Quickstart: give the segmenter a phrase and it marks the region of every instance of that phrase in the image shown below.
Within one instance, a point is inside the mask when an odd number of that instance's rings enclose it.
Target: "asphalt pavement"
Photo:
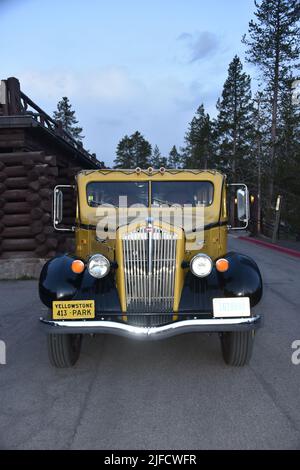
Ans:
[[[269,449],[300,449],[300,365],[294,365],[291,360],[293,350],[291,346],[294,340],[300,340],[300,259],[231,237],[230,248],[250,255],[256,260],[262,272],[265,287],[264,296],[259,308],[265,315],[264,327],[257,333],[253,356],[250,365],[243,368],[228,367],[223,363],[218,335],[187,334],[162,341],[145,343],[114,336],[85,337],[80,360],[73,369],[54,369],[48,362],[45,334],[40,331],[38,321],[43,307],[39,300],[36,281],[0,281],[0,339],[6,343],[6,365],[0,365],[0,448],[5,449]]]

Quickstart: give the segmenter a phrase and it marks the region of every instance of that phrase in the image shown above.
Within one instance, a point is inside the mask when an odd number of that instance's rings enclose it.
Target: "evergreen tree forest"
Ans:
[[[300,76],[299,72],[300,60],[300,0],[254,0],[254,19],[249,22],[248,29],[241,40],[245,46],[245,57],[234,56],[228,66],[227,76],[216,105],[215,118],[209,115],[201,101],[184,135],[184,145],[179,150],[171,142],[168,156],[162,156],[157,145],[153,148],[138,131],[130,137],[126,136],[118,143],[115,166],[128,168],[153,166],[154,167],[210,169],[225,172],[229,182],[243,182],[247,184],[252,195],[251,202],[255,208],[255,230],[269,235],[269,229],[274,219],[276,202],[279,194],[282,198],[282,211],[281,224],[282,230],[293,233],[300,239]],[[245,72],[245,63],[252,63],[253,77]]]

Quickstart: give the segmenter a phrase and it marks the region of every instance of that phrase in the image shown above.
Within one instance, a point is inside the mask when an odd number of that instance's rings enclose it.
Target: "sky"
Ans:
[[[51,115],[62,96],[68,96],[84,133],[84,147],[93,152],[108,165],[112,163],[119,140],[125,135],[140,131],[153,147],[157,145],[163,155],[167,155],[174,144],[179,148],[184,143],[184,135],[193,116],[201,102],[212,116],[216,115],[215,104],[222,91],[229,64],[236,53],[244,63],[244,47],[241,43],[241,37],[247,32],[249,20],[253,17],[254,0],[43,0],[0,0],[0,80],[15,75],[20,81],[22,91]],[[252,74],[252,66],[245,64],[245,70]]]

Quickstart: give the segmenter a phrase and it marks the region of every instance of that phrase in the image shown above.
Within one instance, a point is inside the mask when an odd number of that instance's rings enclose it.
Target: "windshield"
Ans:
[[[177,182],[172,181],[168,182],[152,182],[152,206],[157,206],[178,204],[182,205],[186,204],[194,206],[202,205],[207,206],[211,205],[213,200],[213,183],[206,181],[184,181]]]
[[[100,205],[109,204],[116,207],[123,206],[130,206],[134,204],[142,204],[148,206],[148,182],[92,182],[87,185],[87,202],[92,207],[96,207]]]
[[[175,204],[197,206],[208,206],[212,204],[214,187],[212,183],[207,181],[154,181],[151,183],[152,191],[152,198],[151,203],[152,207],[171,206]],[[148,200],[149,182],[105,182],[92,182],[87,184],[87,201],[90,207],[95,207],[108,204],[117,207],[129,207],[135,204],[141,204],[148,207]]]

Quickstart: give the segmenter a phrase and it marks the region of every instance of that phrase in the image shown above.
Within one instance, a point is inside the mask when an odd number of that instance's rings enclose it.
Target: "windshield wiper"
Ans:
[[[170,207],[173,205],[166,200],[162,200],[156,197],[153,197],[153,202],[156,201],[160,204],[166,204]]]
[[[104,203],[96,201],[92,201],[88,204],[92,207],[98,207],[102,206],[110,208],[109,207],[119,208],[120,207],[111,203]]]

